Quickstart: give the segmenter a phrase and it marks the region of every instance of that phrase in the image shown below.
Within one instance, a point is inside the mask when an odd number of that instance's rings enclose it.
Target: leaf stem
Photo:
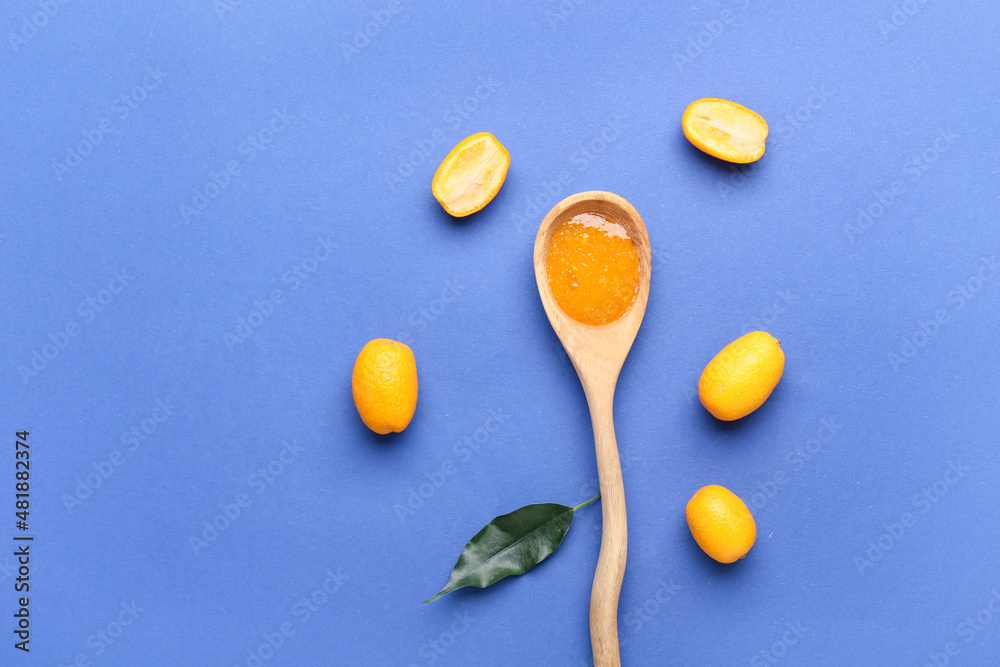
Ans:
[[[599,499],[601,494],[599,493],[595,497],[581,504],[574,507],[574,511],[578,510],[583,507]]]

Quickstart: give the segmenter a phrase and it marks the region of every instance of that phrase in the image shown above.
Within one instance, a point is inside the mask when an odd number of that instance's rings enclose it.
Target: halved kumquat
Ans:
[[[749,163],[758,160],[764,154],[768,130],[767,122],[757,113],[737,103],[717,98],[704,98],[691,103],[684,112],[682,119],[682,126],[685,136],[699,149],[717,158],[735,163]]]
[[[434,176],[432,183],[432,191],[436,199],[449,214],[456,217],[468,216],[483,208],[496,196],[504,182],[510,163],[509,151],[490,133],[482,132],[470,136],[463,140],[445,157]]]

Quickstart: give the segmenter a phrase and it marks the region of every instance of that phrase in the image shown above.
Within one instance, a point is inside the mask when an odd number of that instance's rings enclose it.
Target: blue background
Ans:
[[[31,430],[32,638],[30,657],[12,648],[13,557],[0,555],[1,664],[186,665],[589,665],[588,602],[600,536],[600,506],[582,509],[559,552],[528,575],[421,604],[442,586],[464,543],[492,517],[532,502],[579,503],[594,495],[596,472],[586,400],[540,306],[530,264],[534,232],[550,205],[574,192],[600,188],[624,195],[644,217],[655,253],[647,316],[619,381],[615,414],[628,500],[630,549],[620,608],[623,662],[632,665],[892,664],[994,664],[1000,652],[997,455],[1000,274],[987,266],[1000,247],[997,127],[1000,11],[988,3],[891,3],[637,2],[308,2],[278,9],[261,2],[51,3],[14,0],[2,10],[0,256],[5,308],[1,330],[3,430]],[[778,336],[788,357],[784,378],[766,406],[734,425],[715,422],[694,395],[700,370],[725,343],[756,327]],[[421,383],[417,415],[404,434],[379,438],[363,427],[351,400],[349,375],[359,349],[374,336],[406,340],[415,351]],[[490,206],[466,220],[449,219],[430,194],[430,180],[439,161],[463,136],[494,132],[513,156],[506,184]],[[772,129],[766,155],[753,167],[738,169],[695,151],[680,132],[686,104],[705,96],[733,99],[763,114]],[[746,560],[721,567],[698,550],[684,522],[684,505],[697,487],[722,483],[749,502],[758,523],[758,541]],[[13,536],[13,443],[0,485]]]

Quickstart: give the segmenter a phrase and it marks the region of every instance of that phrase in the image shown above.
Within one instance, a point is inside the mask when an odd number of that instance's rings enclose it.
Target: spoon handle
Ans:
[[[617,620],[618,602],[626,564],[627,546],[627,519],[622,474],[613,421],[614,383],[586,392],[593,426],[601,496],[603,526],[600,553],[593,583],[590,608],[590,626],[594,667],[619,667],[620,663]]]

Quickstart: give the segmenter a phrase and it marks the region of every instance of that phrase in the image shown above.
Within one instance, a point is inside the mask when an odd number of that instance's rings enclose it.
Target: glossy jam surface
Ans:
[[[640,282],[640,266],[637,248],[624,227],[600,215],[592,213],[581,213],[560,224],[549,242],[546,264],[547,279],[555,299],[563,311],[573,319],[586,325],[597,326],[609,324],[621,318],[635,301]]]

